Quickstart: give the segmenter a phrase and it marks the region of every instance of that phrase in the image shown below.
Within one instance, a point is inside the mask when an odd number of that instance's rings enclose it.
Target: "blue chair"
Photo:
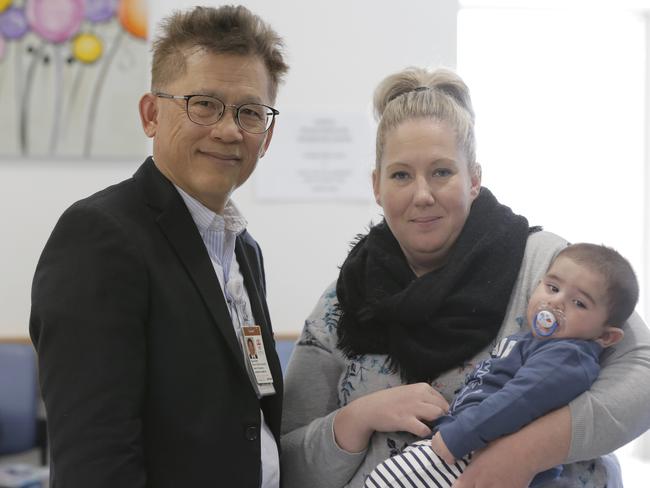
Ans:
[[[17,342],[0,343],[0,455],[17,454],[36,448],[40,448],[42,465],[46,464],[47,450],[45,421],[39,418],[39,406],[40,398],[38,385],[36,357],[32,344]]]

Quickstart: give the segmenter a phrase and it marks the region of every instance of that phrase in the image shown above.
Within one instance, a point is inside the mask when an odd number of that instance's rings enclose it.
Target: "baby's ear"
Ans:
[[[606,326],[604,331],[595,341],[605,348],[613,345],[619,342],[623,338],[624,334],[623,330],[617,327],[610,326]]]

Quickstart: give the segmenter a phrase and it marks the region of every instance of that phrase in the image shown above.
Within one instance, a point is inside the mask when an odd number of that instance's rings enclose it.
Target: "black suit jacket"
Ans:
[[[46,408],[51,446],[51,488],[181,488],[194,486],[258,488],[260,481],[260,407],[279,445],[282,392],[282,379],[266,303],[263,264],[258,244],[245,232],[236,239],[236,254],[250,299],[256,323],[261,326],[265,348],[275,383],[276,394],[258,401],[245,369],[244,360],[220,286],[198,230],[180,195],[149,158],[131,178],[72,205],[59,220],[41,256],[33,282],[30,332],[38,354],[41,386]]]

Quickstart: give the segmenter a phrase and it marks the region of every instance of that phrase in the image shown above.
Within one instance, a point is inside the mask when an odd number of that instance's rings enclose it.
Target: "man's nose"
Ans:
[[[236,107],[225,106],[224,112],[219,120],[211,126],[211,135],[215,138],[227,140],[239,140],[242,136],[242,130],[237,123],[236,118]]]

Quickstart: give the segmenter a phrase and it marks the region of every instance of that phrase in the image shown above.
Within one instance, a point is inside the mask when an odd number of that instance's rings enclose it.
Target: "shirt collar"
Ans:
[[[183,199],[191,215],[201,234],[208,230],[227,231],[231,232],[237,235],[241,234],[246,228],[248,223],[231,199],[227,202],[222,215],[216,213],[205,206],[176,185],[174,185],[177,190]]]

